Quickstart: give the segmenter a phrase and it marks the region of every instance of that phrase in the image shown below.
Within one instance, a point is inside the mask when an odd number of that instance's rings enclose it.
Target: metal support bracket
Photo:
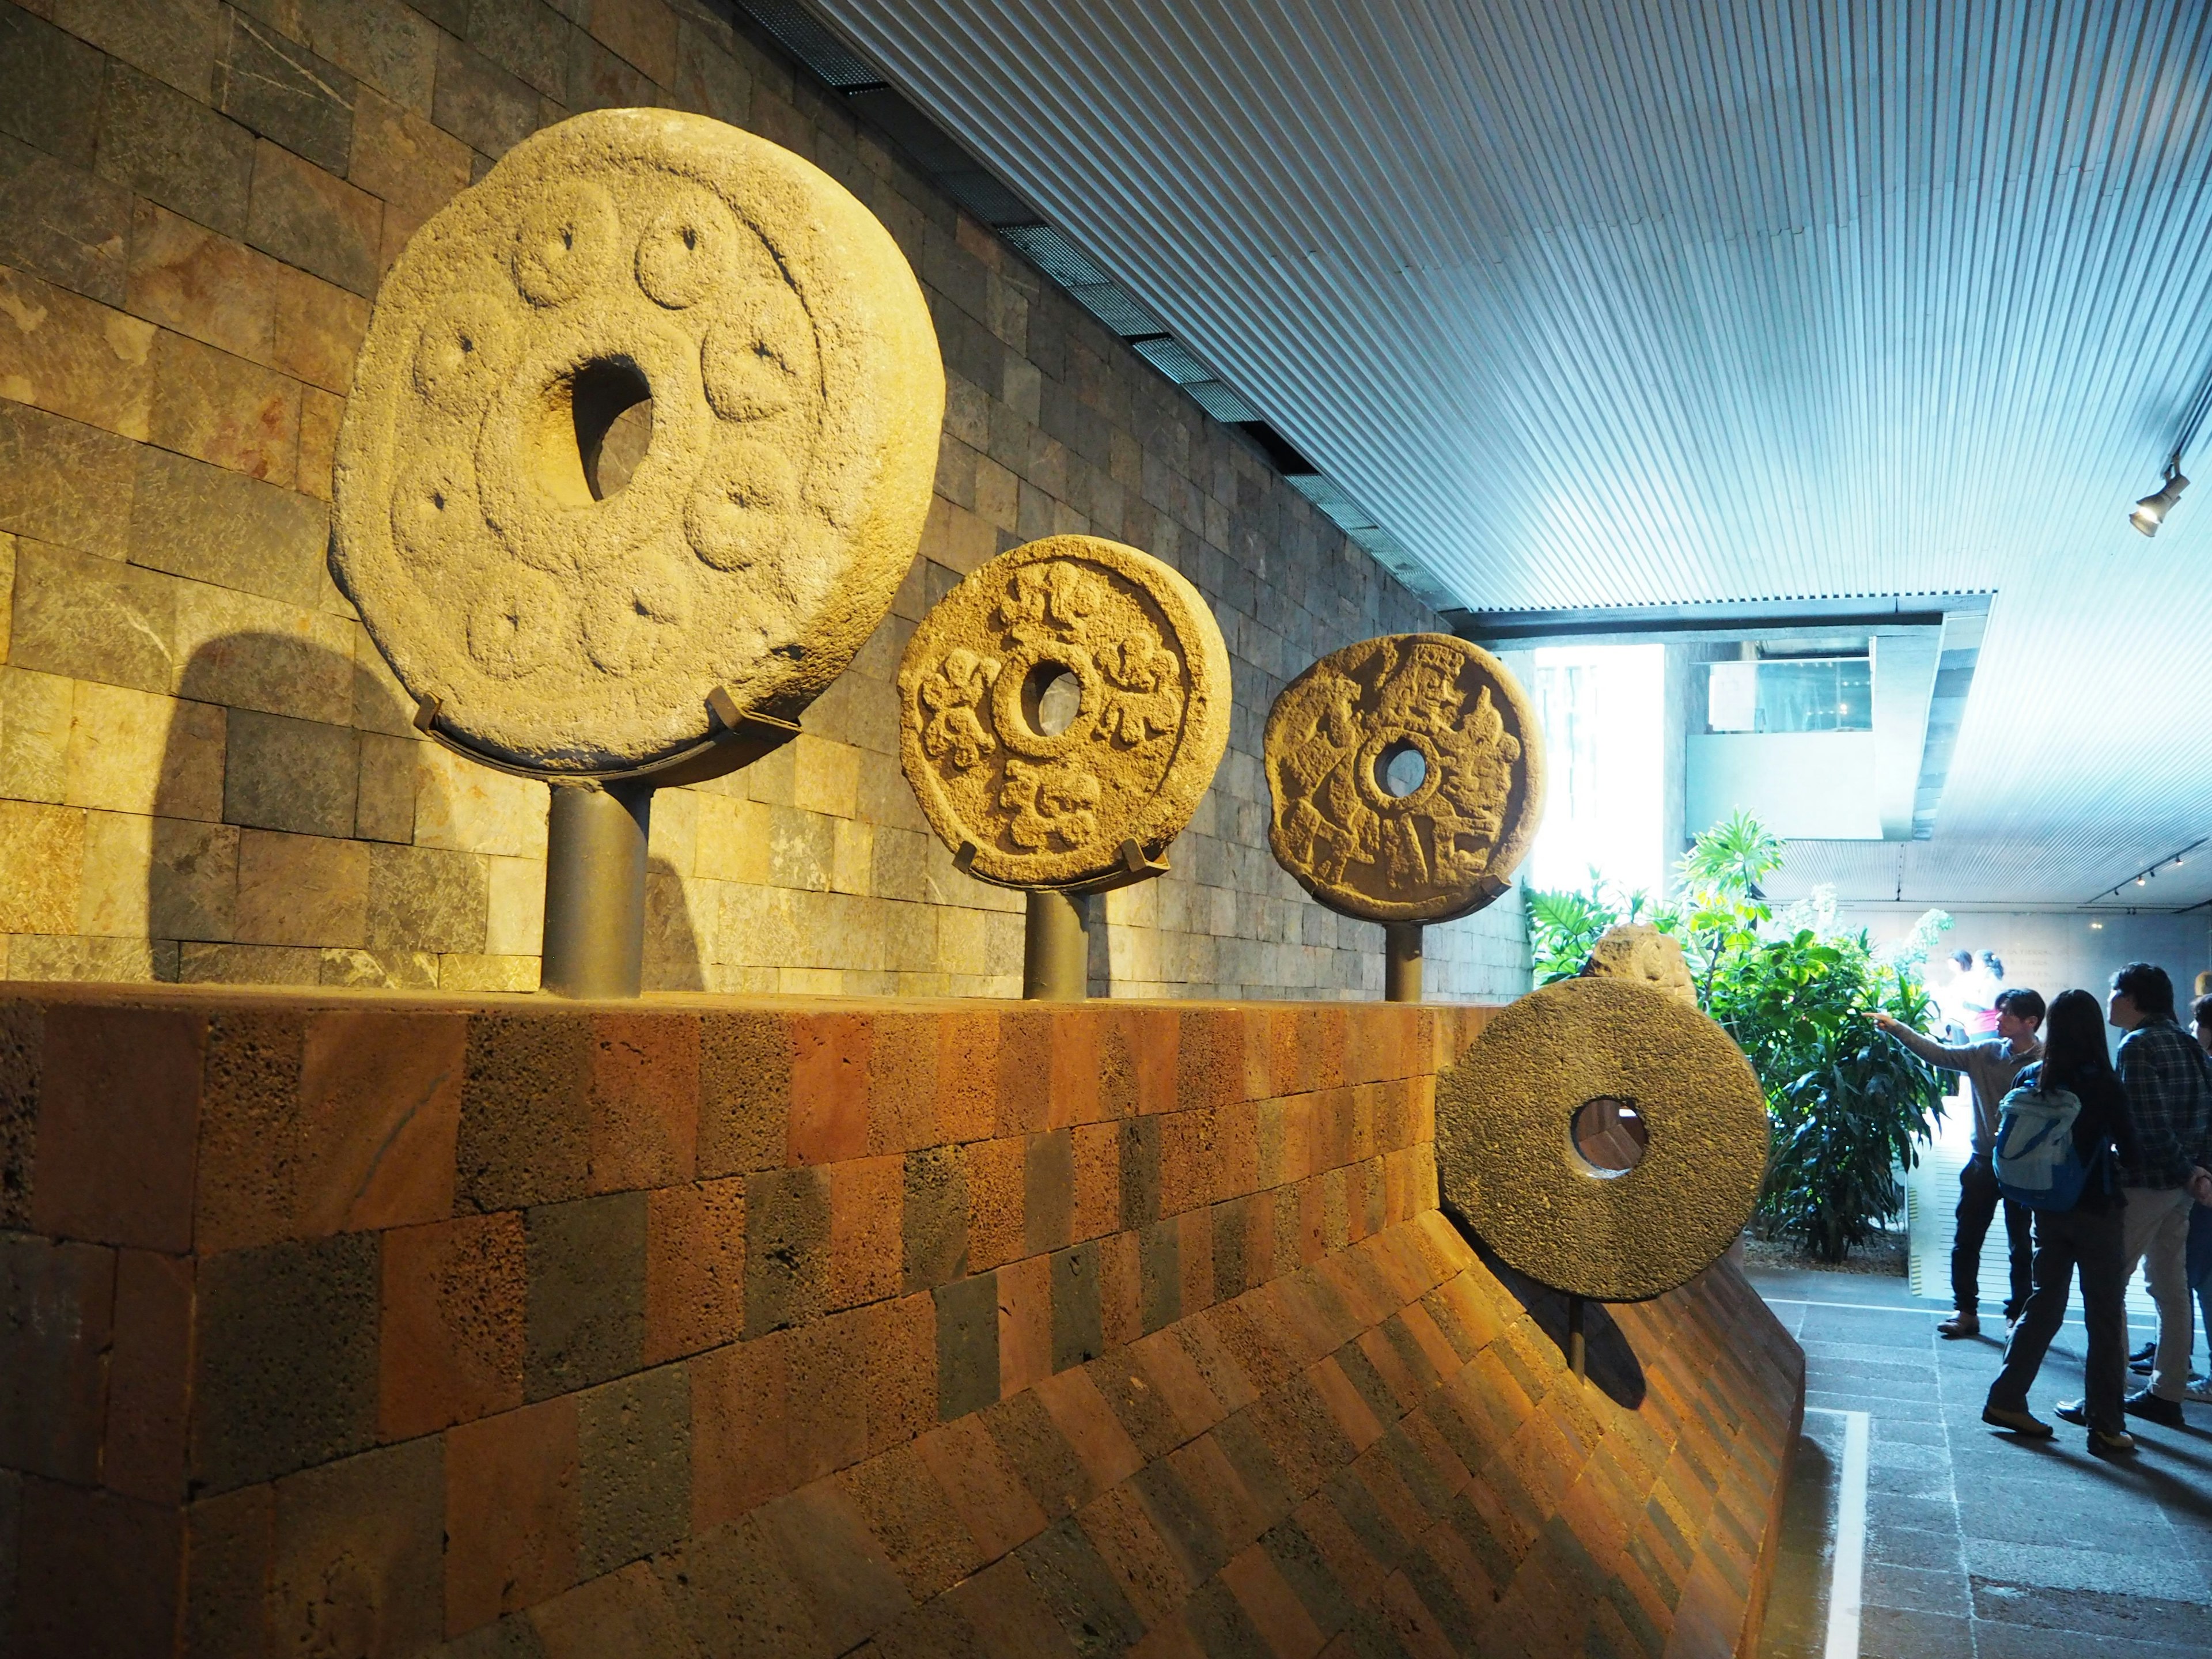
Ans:
[[[434,693],[418,696],[412,726],[441,747],[492,769],[544,782],[550,787],[541,988],[550,994],[577,998],[633,998],[641,991],[647,858],[653,792],[661,787],[696,784],[738,770],[793,740],[800,730],[796,723],[741,708],[726,687],[715,686],[703,701],[712,720],[706,738],[641,766],[592,772],[560,772],[487,752],[441,727],[442,702]]]
[[[1149,858],[1132,837],[1121,845],[1118,866],[1104,875],[1061,887],[1023,887],[1027,900],[1024,963],[1024,998],[1034,1000],[1074,1000],[1088,996],[1088,896],[1118,890],[1165,874],[1170,867],[1165,860]],[[979,850],[972,841],[963,841],[952,856],[955,868],[981,881],[972,868]]]
[[[1385,923],[1385,1000],[1391,1002],[1419,1003],[1423,997],[1423,923],[1417,921]]]

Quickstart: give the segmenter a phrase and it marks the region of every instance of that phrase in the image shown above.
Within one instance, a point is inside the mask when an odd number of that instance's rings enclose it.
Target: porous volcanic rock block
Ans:
[[[621,1006],[372,992],[27,987],[0,1000],[1,1492],[19,1519],[0,1545],[0,1648],[12,1653],[339,1651],[623,1655],[1036,1652],[1347,1650],[1384,1636],[1416,1652],[1729,1652],[1756,1626],[1802,1393],[1802,1356],[1732,1266],[1591,1322],[1589,1385],[1563,1362],[1564,1304],[1478,1253],[1436,1209],[1433,1081],[1492,1016],[1470,1006],[848,1003],[661,996]]]

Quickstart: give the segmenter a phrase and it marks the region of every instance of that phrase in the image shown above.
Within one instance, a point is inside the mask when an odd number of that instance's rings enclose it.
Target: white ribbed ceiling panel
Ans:
[[[2126,527],[2212,356],[2212,9],[2199,0],[817,0],[889,76],[1105,264],[1468,605],[1480,609],[1996,589],[1996,598],[1935,836],[1905,859],[1929,901],[2076,902],[2195,839],[2212,825],[2212,478],[2148,542]],[[1838,862],[1886,871],[1877,898],[1896,890],[1897,849],[1872,847]]]

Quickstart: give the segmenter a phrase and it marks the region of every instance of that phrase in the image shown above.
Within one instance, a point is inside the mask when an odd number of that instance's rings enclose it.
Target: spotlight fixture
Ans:
[[[2212,836],[2205,836],[2188,844],[2176,852],[2163,857],[2086,902],[2089,905],[2119,897],[2130,884],[2138,888],[2146,887],[2148,881],[2169,866],[2179,866],[2184,864],[2186,854],[2196,851],[2212,840]]]
[[[2136,502],[2130,516],[2130,521],[2134,528],[2147,537],[2155,536],[2165,517],[2176,503],[2190,481],[2170,465],[2163,487],[2154,494],[2142,498]]]
[[[2208,416],[2212,416],[2212,368],[2208,368],[2183,412],[2175,431],[2174,441],[2163,463],[2161,486],[2158,491],[2138,501],[2129,516],[2132,526],[2146,537],[2154,536],[2166,515],[2170,513],[2190,483],[2181,471],[2183,459],[2192,447]]]

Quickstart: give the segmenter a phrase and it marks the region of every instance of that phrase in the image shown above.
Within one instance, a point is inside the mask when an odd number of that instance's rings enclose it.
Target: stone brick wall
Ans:
[[[0,1651],[23,1656],[325,1654],[568,1659],[719,1655],[1433,1653],[1716,1655],[1752,1651],[1803,1392],[1802,1354],[1729,1263],[1651,1304],[1589,1310],[1589,1382],[1567,1370],[1562,1302],[1490,1267],[1434,1208],[1433,1077],[1482,1029],[1487,1009],[1377,1005],[856,1003],[832,1012],[686,996],[578,1007],[532,1000],[177,988],[57,988],[0,1000]]]
[[[378,276],[425,216],[523,136],[574,111],[613,104],[680,105],[754,130],[811,158],[867,202],[903,246],[930,295],[951,389],[935,512],[895,612],[782,754],[719,785],[661,794],[654,815],[650,979],[667,988],[843,994],[1006,994],[1018,988],[1020,900],[963,877],[927,830],[896,763],[891,674],[915,620],[962,574],[1007,546],[1048,532],[1091,531],[1140,545],[1183,570],[1214,604],[1235,661],[1231,751],[1164,880],[1105,899],[1094,988],[1134,995],[1334,995],[1380,990],[1380,929],[1341,921],[1308,902],[1267,853],[1259,732],[1276,690],[1316,656],[1352,640],[1436,619],[1218,424],[807,84],[696,0],[0,0],[0,942],[6,975],[501,988],[534,987],[542,915],[544,789],[454,761],[415,737],[403,698],[324,568],[331,448]],[[1526,987],[1518,897],[1431,937],[1431,995],[1504,995]]]

